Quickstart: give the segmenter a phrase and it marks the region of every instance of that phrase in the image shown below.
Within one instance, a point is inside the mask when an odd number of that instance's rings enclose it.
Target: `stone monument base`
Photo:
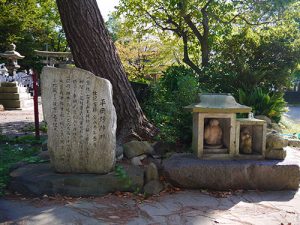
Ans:
[[[294,150],[290,148],[287,152],[287,156],[285,160],[281,161],[277,160],[234,160],[230,159],[226,160],[207,160],[199,159],[195,156],[191,154],[180,154],[174,155],[170,158],[164,161],[164,172],[167,180],[176,186],[184,188],[197,189],[224,190],[244,189],[249,190],[298,190],[300,179],[300,171],[299,167],[300,159],[300,150]]]
[[[49,163],[41,163],[39,164],[28,164],[17,169],[11,172],[11,182],[9,188],[11,191],[26,195],[34,196],[53,195],[59,194],[60,195],[76,197],[93,196],[99,196],[118,191],[129,191],[133,192],[137,190],[137,188],[142,189],[144,184],[144,172],[142,168],[129,165],[123,165],[124,168],[129,178],[122,178],[113,172],[104,175],[94,174],[78,174],[56,173]],[[129,180],[131,180],[131,184],[127,185]]]
[[[26,87],[18,87],[16,82],[2,82],[0,85],[0,104],[4,105],[5,110],[9,110],[20,109],[25,108],[31,105],[32,101],[30,94],[26,92]]]

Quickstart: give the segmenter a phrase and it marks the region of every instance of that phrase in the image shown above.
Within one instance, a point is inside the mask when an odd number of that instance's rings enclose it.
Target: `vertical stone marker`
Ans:
[[[57,172],[84,173],[106,173],[112,170],[115,162],[116,140],[116,113],[113,105],[112,92],[112,85],[108,80],[98,77],[87,71],[78,68],[60,69],[52,67],[44,67],[41,76],[42,99],[44,115],[48,125],[48,148],[50,155],[51,162]]]

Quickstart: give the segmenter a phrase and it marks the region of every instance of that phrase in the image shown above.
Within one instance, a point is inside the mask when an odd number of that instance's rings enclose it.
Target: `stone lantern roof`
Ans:
[[[226,94],[206,93],[201,93],[203,94],[199,94],[199,102],[190,105],[185,107],[193,112],[212,113],[247,113],[251,112],[252,108],[241,104],[237,103],[233,96],[230,94]]]
[[[12,43],[11,45],[10,43],[8,50],[3,53],[0,53],[0,56],[4,58],[12,60],[18,59],[22,59],[25,57],[23,56],[19,53],[20,52],[15,51],[16,47],[16,45]]]

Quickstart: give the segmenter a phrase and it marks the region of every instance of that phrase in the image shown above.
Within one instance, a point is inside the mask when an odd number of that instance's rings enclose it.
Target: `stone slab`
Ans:
[[[17,83],[15,82],[1,82],[0,85],[0,87],[17,87]]]
[[[30,102],[33,101],[29,99],[27,100],[4,100],[0,99],[0,104],[2,104],[3,105],[5,109],[13,109],[24,108],[30,105]]]
[[[27,88],[25,87],[0,87],[0,93],[18,93],[22,92],[22,93],[26,92]]]
[[[28,93],[0,93],[0,100],[13,100],[28,99],[30,98],[30,94]]]
[[[91,196],[100,196],[117,191],[135,191],[137,188],[142,189],[144,182],[144,172],[141,168],[129,165],[123,165],[123,167],[130,179],[133,185],[128,186],[128,179],[123,179],[119,177],[113,172],[104,175],[94,174],[80,174],[56,173],[50,164],[51,163],[42,163],[40,164],[29,164],[19,168],[11,172],[11,181],[9,187],[13,192],[17,192],[21,194],[34,196],[53,195],[60,194],[60,195],[76,197]]]
[[[300,178],[299,161],[294,161],[292,156],[282,161],[276,160],[202,160],[191,154],[177,154],[166,160],[163,163],[165,176],[168,181],[177,186],[185,188],[198,189],[225,190],[235,189],[262,190],[298,190]]]
[[[114,168],[116,152],[116,112],[113,104],[112,89],[112,85],[108,80],[98,77],[87,71],[77,68],[60,69],[52,67],[44,67],[41,76],[41,82],[43,109],[45,119],[48,125],[48,148],[50,155],[50,159],[56,171],[60,172],[83,173],[97,173],[102,174],[110,172]]]

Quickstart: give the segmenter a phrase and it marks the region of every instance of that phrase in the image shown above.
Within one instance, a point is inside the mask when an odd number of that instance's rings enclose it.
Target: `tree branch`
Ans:
[[[177,29],[162,26],[157,20],[156,17],[155,17],[148,12],[149,11],[144,10],[147,15],[151,18],[156,25],[158,27],[164,31],[168,30],[171,31],[175,32],[176,33],[178,32],[178,28],[175,28]]]
[[[184,19],[187,24],[191,29],[201,44],[202,40],[203,42],[203,37],[199,30],[198,30],[196,26],[192,21],[190,15],[186,15],[185,17],[184,15]]]
[[[200,76],[201,72],[201,69],[194,63],[190,60],[188,50],[188,37],[185,31],[182,35],[183,42],[184,46],[184,55],[183,62],[184,62],[189,66]]]
[[[202,9],[202,10],[206,10],[209,5],[213,0],[209,0]]]

